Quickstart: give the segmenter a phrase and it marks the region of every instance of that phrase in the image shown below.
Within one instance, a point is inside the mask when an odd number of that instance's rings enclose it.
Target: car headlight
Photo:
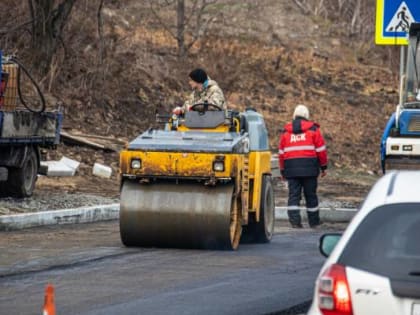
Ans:
[[[142,165],[141,160],[139,159],[132,159],[131,162],[131,168],[134,169],[140,169]]]

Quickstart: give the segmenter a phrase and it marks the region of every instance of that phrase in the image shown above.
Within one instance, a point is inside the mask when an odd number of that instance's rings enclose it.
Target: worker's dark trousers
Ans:
[[[301,225],[301,219],[299,207],[301,198],[302,190],[305,198],[307,214],[308,216],[308,222],[310,226],[315,226],[320,223],[319,216],[318,199],[316,191],[317,191],[317,177],[297,177],[293,178],[288,178],[288,188],[289,192],[288,201],[288,214],[289,220],[292,225]]]

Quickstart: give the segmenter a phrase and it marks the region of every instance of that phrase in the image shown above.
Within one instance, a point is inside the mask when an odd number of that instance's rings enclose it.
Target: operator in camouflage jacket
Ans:
[[[196,104],[203,103],[213,104],[217,106],[226,111],[226,104],[223,92],[218,85],[216,81],[212,80],[203,69],[198,68],[190,72],[189,77],[189,84],[193,91],[189,97],[185,102],[182,107],[176,107],[172,112],[177,115],[181,115],[190,110],[191,106]],[[210,105],[209,107],[210,111],[216,109]]]

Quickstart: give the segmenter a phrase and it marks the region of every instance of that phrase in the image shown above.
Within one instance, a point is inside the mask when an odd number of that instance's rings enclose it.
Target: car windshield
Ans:
[[[413,280],[413,276],[419,278],[420,272],[420,204],[393,204],[376,208],[363,220],[350,239],[338,261],[341,264],[373,273],[388,277],[392,279],[409,280]]]

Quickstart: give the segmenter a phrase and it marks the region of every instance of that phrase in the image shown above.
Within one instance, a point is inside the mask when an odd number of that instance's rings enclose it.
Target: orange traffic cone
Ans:
[[[54,287],[50,284],[48,284],[45,290],[45,295],[43,311],[43,315],[54,315],[56,314],[55,310],[54,291]]]

